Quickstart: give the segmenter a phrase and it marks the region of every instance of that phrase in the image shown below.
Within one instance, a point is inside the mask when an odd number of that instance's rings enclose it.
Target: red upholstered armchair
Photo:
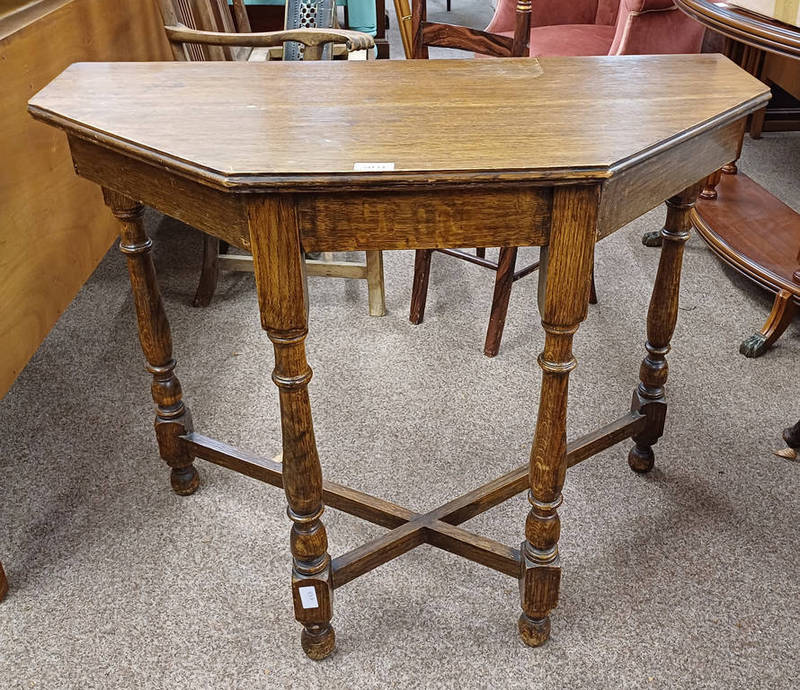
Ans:
[[[627,54],[699,53],[704,33],[704,27],[676,8],[672,0],[533,0],[532,7],[530,42],[530,55],[535,56],[619,55]],[[496,11],[486,31],[511,37],[514,33],[516,0],[497,0]]]

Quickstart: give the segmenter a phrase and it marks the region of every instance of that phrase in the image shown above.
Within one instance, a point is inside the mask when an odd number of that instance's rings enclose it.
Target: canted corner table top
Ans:
[[[770,96],[767,87],[720,55],[649,56],[466,60],[275,63],[75,63],[30,101],[31,114],[82,138],[127,149],[129,153],[225,187],[297,185],[326,175],[365,181],[379,172],[382,182],[422,175],[436,181],[443,176],[461,182],[489,173],[503,179],[608,178],[644,154],[741,117]]]

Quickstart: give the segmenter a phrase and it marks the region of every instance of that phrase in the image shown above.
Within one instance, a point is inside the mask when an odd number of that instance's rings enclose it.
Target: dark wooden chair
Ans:
[[[159,0],[166,31],[175,59],[185,61],[236,60],[266,60],[270,48],[283,48],[285,58],[310,60],[331,59],[334,47],[342,46],[348,52],[368,50],[374,46],[373,38],[367,34],[334,28],[334,6],[332,0],[294,0],[289,8],[301,26],[292,27],[293,19],[287,14],[287,29],[282,31],[252,33],[244,0],[233,0],[232,12],[226,0]],[[323,260],[306,260],[307,275],[363,279],[368,283],[369,315],[380,316],[385,314],[382,252],[366,252],[366,262]],[[203,260],[200,279],[193,303],[197,306],[207,306],[213,297],[221,269],[253,272],[252,256],[227,253],[227,248],[216,238],[204,234]],[[309,17],[312,13],[323,26],[309,27]]]
[[[426,303],[432,256],[435,251],[467,261],[495,272],[495,283],[489,322],[483,353],[491,358],[498,353],[505,323],[511,290],[513,283],[538,269],[538,261],[518,270],[516,266],[518,247],[501,247],[497,262],[486,258],[485,248],[477,248],[474,254],[462,249],[416,250],[410,314],[410,321],[415,324],[422,323]],[[426,18],[426,0],[413,0],[411,14],[410,39],[410,58],[415,59],[428,59],[428,46],[459,49],[493,57],[524,57],[529,55],[528,43],[531,23],[531,2],[522,0],[516,4],[516,21],[514,35],[510,37],[461,26],[428,22]],[[399,12],[403,13],[405,1],[401,0],[397,6]],[[592,280],[592,303],[596,302],[594,284]],[[404,21],[401,16],[401,33],[405,32]],[[404,45],[408,42],[404,34]]]

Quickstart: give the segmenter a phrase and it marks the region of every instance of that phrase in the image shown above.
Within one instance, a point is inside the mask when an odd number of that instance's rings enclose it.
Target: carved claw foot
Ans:
[[[786,428],[783,432],[782,436],[787,445],[792,448],[796,449],[800,448],[800,420],[794,426]]]
[[[751,358],[755,358],[761,356],[768,348],[767,339],[762,333],[756,333],[745,339],[740,345],[739,352],[746,357]]]
[[[649,247],[662,247],[662,238],[660,230],[655,230],[644,233],[641,240],[643,245]]]
[[[191,465],[184,468],[172,468],[170,477],[171,485],[174,492],[179,495],[184,496],[193,494],[199,486],[199,476],[195,467]]]
[[[636,444],[630,451],[628,457],[628,463],[631,469],[636,472],[642,474],[649,472],[654,467],[654,454],[652,448],[648,446],[643,446]]]
[[[335,634],[333,628],[329,624],[324,626],[311,626],[304,628],[301,634],[301,644],[304,651],[308,657],[314,660],[321,660],[326,658],[334,651],[335,645]]]
[[[550,638],[551,624],[549,616],[543,619],[537,620],[530,618],[523,613],[518,620],[518,629],[521,639],[527,646],[536,647],[543,645]]]

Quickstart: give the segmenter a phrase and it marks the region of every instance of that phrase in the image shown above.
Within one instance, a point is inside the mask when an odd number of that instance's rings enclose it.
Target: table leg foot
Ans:
[[[178,495],[185,496],[193,494],[199,486],[200,481],[198,472],[194,466],[190,466],[181,468],[173,468],[171,471],[170,480],[173,491]]]
[[[761,331],[745,339],[740,345],[739,352],[747,358],[756,358],[765,353],[783,334],[793,319],[797,310],[793,294],[786,290],[780,290],[776,296],[770,313]]]
[[[661,231],[659,230],[647,231],[649,232],[644,233],[641,240],[643,245],[649,247],[662,247],[662,242]]]
[[[649,472],[654,467],[654,453],[651,447],[644,445],[637,444],[629,451],[628,462],[631,469],[636,472],[642,474]]]
[[[518,629],[522,642],[530,647],[537,647],[542,645],[550,638],[551,624],[549,615],[542,619],[533,619],[522,613],[518,620]]]
[[[743,340],[739,347],[739,352],[746,357],[751,358],[756,358],[762,355],[768,349],[766,337],[760,333],[756,333]]]
[[[324,625],[306,626],[301,633],[301,646],[308,657],[314,660],[321,660],[326,658],[331,655],[335,648],[335,633],[333,628],[330,624]]]

